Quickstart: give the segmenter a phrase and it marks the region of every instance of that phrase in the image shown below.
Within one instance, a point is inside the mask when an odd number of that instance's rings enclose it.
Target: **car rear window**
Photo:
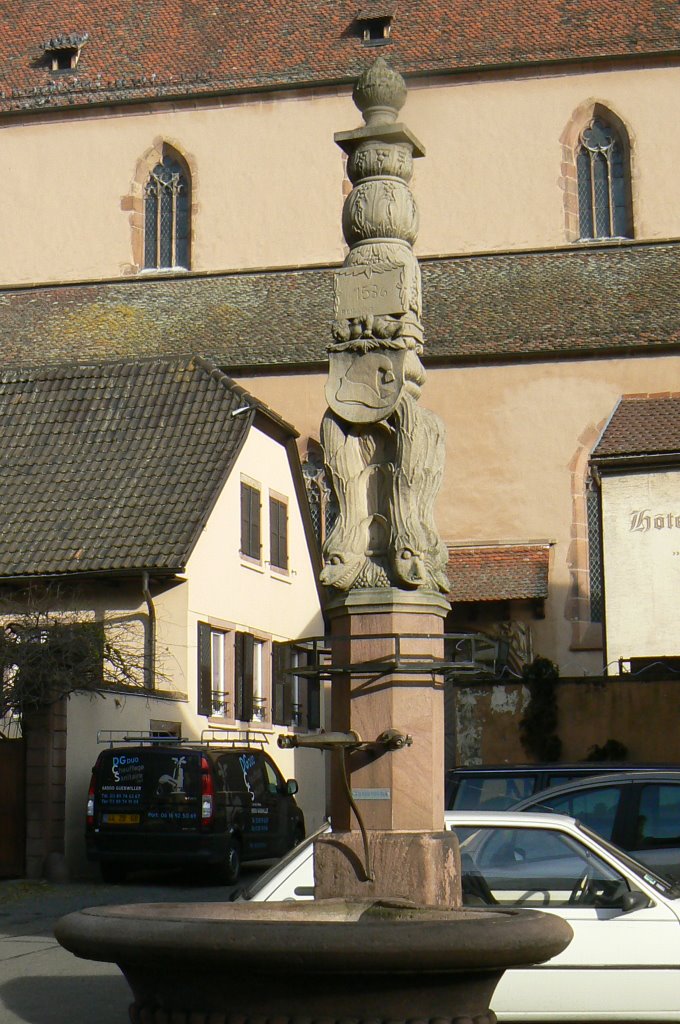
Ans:
[[[143,804],[200,798],[201,788],[200,755],[194,751],[147,749],[107,750],[101,755],[98,772],[100,796],[102,807],[110,808],[121,807],[131,808]]]
[[[477,776],[460,779],[454,796],[454,800],[450,809],[461,810],[504,810],[533,793],[536,781],[533,775],[504,776]]]

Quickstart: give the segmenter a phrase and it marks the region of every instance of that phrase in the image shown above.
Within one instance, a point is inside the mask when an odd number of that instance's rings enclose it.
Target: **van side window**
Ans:
[[[254,803],[259,803],[267,792],[267,782],[264,765],[264,759],[259,752],[243,751],[234,759],[236,766],[236,771],[240,773],[241,779],[237,789],[247,792]]]
[[[280,780],[273,767],[268,761],[264,761],[264,768],[268,793],[275,794],[279,791]]]

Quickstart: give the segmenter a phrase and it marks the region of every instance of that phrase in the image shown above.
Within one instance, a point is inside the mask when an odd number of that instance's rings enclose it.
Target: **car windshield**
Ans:
[[[680,897],[680,882],[676,882],[654,871],[637,861],[619,848],[605,839],[582,822],[577,821],[578,828],[591,840],[609,852],[626,865],[629,870],[638,876],[649,885],[668,898],[673,899]]]
[[[235,889],[230,896],[230,901],[241,900],[252,900],[269,882],[280,874],[284,873],[287,866],[305,853],[318,837],[329,830],[329,825],[325,824],[309,835],[299,844],[292,849],[255,880],[252,884],[245,887]]]

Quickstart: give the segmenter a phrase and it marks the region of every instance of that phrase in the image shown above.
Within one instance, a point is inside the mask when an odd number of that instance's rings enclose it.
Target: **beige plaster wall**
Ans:
[[[680,232],[680,206],[670,202],[680,139],[664,127],[674,122],[680,69],[556,73],[535,78],[529,76],[475,83],[463,80],[411,88],[405,118],[427,147],[427,157],[417,162],[412,186],[422,213],[418,252],[431,254],[543,247],[566,244],[561,182],[562,138],[573,117],[580,122],[596,103],[611,110],[624,123],[630,139],[635,236],[639,238],[677,237]],[[669,139],[669,151],[661,155],[658,139]]]
[[[634,763],[680,762],[680,743],[675,716],[668,714],[668,708],[677,704],[678,682],[671,680],[657,682],[614,679],[606,680],[561,680],[557,688],[558,720],[556,732],[562,742],[561,760],[566,763],[585,760],[591,747],[604,745],[610,738],[627,746],[629,760]],[[533,761],[522,747],[519,736],[519,722],[526,712],[529,696],[522,683],[513,682],[505,685],[464,687],[454,691],[456,730],[456,764],[514,764]],[[655,722],[654,728],[640,728],[640,721]]]
[[[5,119],[0,126],[0,145],[8,188],[0,199],[4,243],[0,257],[0,284],[113,277],[133,272],[130,201],[139,160],[164,140],[183,154],[192,171],[195,209],[191,267],[196,270],[225,270],[335,262],[344,256],[340,225],[343,177],[342,155],[333,142],[333,132],[357,127],[361,120],[347,89],[232,99],[173,109],[172,105]],[[612,109],[625,124],[631,136],[634,213],[637,238],[680,237],[680,204],[668,201],[675,193],[676,169],[680,161],[680,136],[668,128],[675,121],[680,68],[658,68],[502,78],[455,79],[412,82],[403,118],[426,146],[428,155],[416,164],[414,188],[422,215],[418,248],[420,254],[445,254],[566,244],[561,184],[562,136],[576,110],[598,103]]]
[[[420,402],[443,417],[447,431],[447,456],[443,484],[436,511],[439,530],[445,542],[549,540],[555,542],[551,557],[548,598],[543,620],[531,620],[535,653],[558,661],[563,675],[599,674],[603,665],[601,649],[581,649],[575,638],[575,575],[587,575],[587,550],[576,527],[584,515],[583,504],[574,498],[575,481],[583,482],[588,456],[621,394],[664,391],[680,374],[680,355],[654,355],[649,357],[568,361],[429,370]],[[324,405],[324,374],[302,376],[249,378],[241,381],[250,391],[295,421],[302,434],[317,436]]]
[[[618,658],[678,655],[680,628],[680,471],[642,472],[602,477],[603,541],[607,635],[607,658],[612,663],[610,672],[618,672]]]

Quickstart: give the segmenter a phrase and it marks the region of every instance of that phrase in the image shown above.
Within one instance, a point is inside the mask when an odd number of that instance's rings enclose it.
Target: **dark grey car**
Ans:
[[[631,770],[585,778],[547,789],[514,804],[512,810],[537,811],[550,810],[576,818],[650,868],[676,880],[680,880],[680,770]]]

